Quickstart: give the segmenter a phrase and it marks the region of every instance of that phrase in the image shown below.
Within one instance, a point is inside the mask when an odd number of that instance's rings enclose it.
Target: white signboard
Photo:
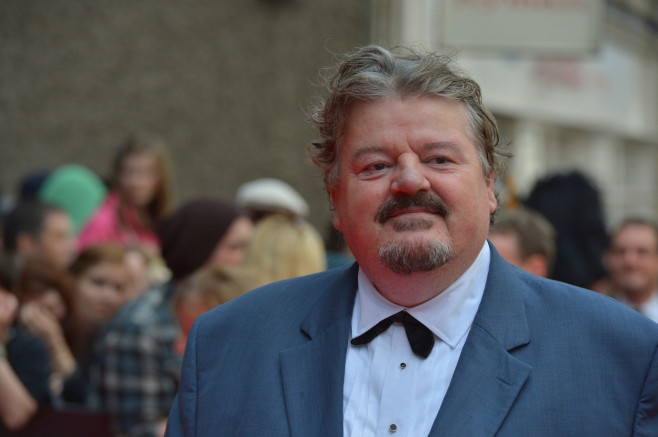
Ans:
[[[515,56],[502,56],[462,53],[458,62],[482,87],[485,104],[495,112],[556,123],[611,131],[628,136],[655,140],[658,130],[656,124],[658,103],[657,98],[656,65],[650,57],[646,59],[611,43],[603,43],[597,55],[583,58],[561,59]]]
[[[507,51],[528,51],[558,54],[580,54],[596,49],[597,37],[603,14],[603,0],[443,0],[444,7],[440,14],[441,31],[439,33],[439,44],[461,48],[497,49]]]

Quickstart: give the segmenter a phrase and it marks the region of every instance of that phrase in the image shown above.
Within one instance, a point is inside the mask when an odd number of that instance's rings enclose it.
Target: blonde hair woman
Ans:
[[[326,269],[326,256],[324,243],[320,234],[309,222],[299,218],[295,219],[283,214],[276,214],[266,217],[257,223],[249,246],[246,261],[246,265],[258,272],[263,278],[270,282],[316,273]]]

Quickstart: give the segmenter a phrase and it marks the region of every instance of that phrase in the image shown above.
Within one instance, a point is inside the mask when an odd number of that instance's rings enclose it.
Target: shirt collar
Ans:
[[[361,335],[380,321],[402,310],[406,311],[428,327],[433,333],[452,348],[456,347],[460,340],[469,330],[482,298],[489,268],[490,256],[489,245],[485,242],[479,254],[473,263],[455,282],[434,298],[420,305],[411,308],[407,308],[394,304],[380,294],[360,267],[358,275],[358,288],[354,311],[357,318],[352,325],[353,337]]]

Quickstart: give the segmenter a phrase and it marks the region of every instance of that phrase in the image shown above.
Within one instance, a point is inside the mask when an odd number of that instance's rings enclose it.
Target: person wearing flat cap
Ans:
[[[282,214],[287,215],[294,219],[302,218],[307,218],[309,213],[309,207],[306,201],[292,186],[281,180],[273,178],[261,178],[242,184],[238,189],[236,193],[236,202],[248,210],[253,220],[256,222],[269,215],[276,214]]]

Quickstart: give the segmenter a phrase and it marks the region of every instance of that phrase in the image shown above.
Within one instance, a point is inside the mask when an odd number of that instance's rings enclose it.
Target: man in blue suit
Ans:
[[[171,410],[167,431],[168,436],[410,436],[658,436],[658,325],[609,299],[594,293],[527,274],[505,262],[486,241],[488,229],[497,205],[493,184],[506,155],[500,148],[496,122],[482,104],[479,85],[456,70],[446,57],[403,49],[394,52],[370,45],[347,56],[328,83],[330,94],[313,115],[322,137],[309,148],[311,160],[322,169],[335,212],[334,224],[343,234],[357,262],[351,266],[273,284],[251,292],[200,317],[189,336],[178,396]]]

